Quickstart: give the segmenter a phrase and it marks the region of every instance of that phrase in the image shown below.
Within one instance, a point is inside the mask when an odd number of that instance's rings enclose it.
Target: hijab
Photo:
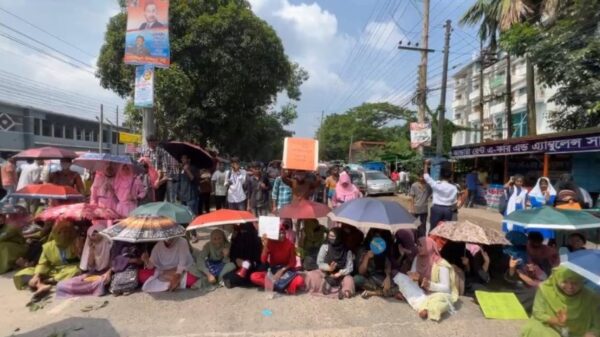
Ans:
[[[338,270],[346,267],[348,249],[344,245],[342,241],[342,232],[341,228],[337,227],[330,229],[330,232],[335,234],[336,239],[332,241],[328,240],[326,244],[328,248],[327,253],[325,257],[325,263],[335,262]]]
[[[74,226],[71,222],[65,221],[59,221],[53,226],[51,234],[51,238],[55,241],[56,245],[60,250],[64,250],[73,246],[77,238],[77,232]]]
[[[211,260],[222,260],[224,257],[223,253],[223,249],[230,246],[229,242],[224,231],[220,229],[216,229],[210,232],[210,241],[205,244],[205,250],[208,250],[208,255],[207,257]],[[221,243],[215,244],[212,240],[213,236],[217,236],[217,235],[222,237]]]
[[[238,258],[245,260],[250,260],[254,262],[259,262],[262,248],[262,243],[255,226],[250,222],[240,225],[232,239],[230,256],[232,261]]]
[[[362,243],[364,238],[364,233],[359,230],[355,227],[347,224],[342,224],[340,228],[342,229],[343,233],[343,241],[345,246],[352,252],[357,253]]]
[[[477,255],[482,249],[479,245],[476,244],[466,243],[465,247],[466,249],[473,257]]]
[[[171,241],[169,246],[165,245],[165,241],[159,241],[152,250],[150,258],[151,263],[160,271],[176,268],[179,270],[187,270],[194,262],[187,242],[184,238],[178,237],[168,241]]]
[[[83,250],[80,263],[80,269],[86,271],[102,271],[109,267],[110,261],[111,241],[99,233],[107,227],[101,224],[97,224],[90,227],[87,231],[87,236]],[[99,241],[95,242],[92,241],[92,236],[96,231],[100,237]]]
[[[336,185],[335,194],[336,200],[343,202],[351,201],[360,197],[361,193],[357,187],[353,183],[352,185],[351,179],[348,173],[342,172],[339,177],[339,179]]]
[[[533,188],[528,195],[531,202],[534,207],[542,206],[548,203],[548,204],[552,205],[553,203],[552,196],[556,197],[557,193],[555,189],[552,185],[550,181],[547,177],[542,177],[537,180],[536,184]],[[541,189],[540,184],[544,180],[547,184],[547,191],[551,199],[547,201],[545,196]]]
[[[421,237],[419,240],[420,245],[425,249],[425,253],[419,253],[416,258],[416,271],[423,277],[429,279],[431,278],[432,269],[435,264],[442,259],[437,248],[437,246],[434,240],[428,237]]]
[[[133,168],[126,165],[122,165],[119,170],[114,180],[114,187],[115,193],[119,201],[128,201],[132,200],[137,192],[133,190],[134,185],[136,177],[133,173]]]
[[[415,236],[412,230],[400,229],[395,234],[395,239],[396,245],[401,245],[403,248],[411,251],[411,254],[406,257],[412,260],[416,254],[417,256],[418,251],[415,240]],[[397,250],[393,251],[396,252]]]

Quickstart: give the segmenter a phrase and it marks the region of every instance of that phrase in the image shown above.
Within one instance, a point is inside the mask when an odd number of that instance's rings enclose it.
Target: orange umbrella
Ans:
[[[193,230],[207,227],[224,225],[233,224],[237,224],[249,222],[254,222],[259,221],[251,212],[225,209],[221,209],[213,212],[201,215],[197,217],[191,222],[187,228],[187,230]]]
[[[63,200],[72,199],[82,199],[83,195],[70,186],[66,186],[47,183],[48,184],[31,184],[24,187],[12,194],[11,196],[20,198],[37,199],[43,198],[46,199],[59,199]]]
[[[73,151],[66,149],[59,148],[55,147],[41,147],[39,148],[33,148],[25,150],[17,154],[12,158],[19,159],[59,159],[63,158],[72,159],[77,158],[77,154]]]
[[[293,202],[279,210],[279,217],[283,218],[296,219],[313,219],[325,217],[328,215],[331,210],[327,205],[320,203],[310,201],[306,200],[302,200],[297,202]]]

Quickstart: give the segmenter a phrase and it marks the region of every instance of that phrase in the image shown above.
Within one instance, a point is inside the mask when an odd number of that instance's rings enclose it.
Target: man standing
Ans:
[[[401,189],[401,193],[405,194],[408,193],[408,189],[410,180],[409,174],[403,167],[401,171],[399,174],[399,178]]]
[[[425,160],[423,177],[432,190],[432,194],[433,204],[430,211],[430,230],[436,227],[440,221],[452,221],[453,214],[453,210],[457,203],[457,197],[458,191],[456,186],[449,182],[452,175],[452,171],[447,162],[442,164],[440,172],[440,181],[433,180],[429,174],[429,170],[430,160]]]
[[[191,209],[194,214],[198,214],[198,204],[199,198],[197,180],[198,175],[195,167],[191,165],[191,159],[186,155],[182,155],[181,158],[182,168],[179,175],[178,193],[178,197],[182,204],[187,206]]]
[[[158,146],[159,143],[157,137],[153,135],[149,135],[146,139],[147,143],[147,147],[142,152],[142,156],[149,158],[153,166],[158,173],[158,179],[155,196],[156,196],[156,201],[165,201],[175,202],[177,193],[176,182],[179,172],[179,166],[177,161],[167,152],[163,148]]]
[[[420,224],[417,230],[417,237],[421,237],[425,236],[426,230],[426,223],[428,216],[428,209],[429,199],[432,195],[432,191],[431,186],[427,185],[423,177],[419,177],[419,179],[414,183],[412,185],[409,192],[410,200],[410,210],[413,215],[420,220]]]
[[[251,167],[252,176],[248,178],[248,211],[251,211],[256,217],[268,215],[269,210],[269,193],[270,187],[269,178],[263,174],[259,163],[254,163]]]
[[[274,213],[292,202],[292,190],[290,186],[286,184],[283,180],[284,177],[289,177],[290,173],[288,170],[284,170],[281,176],[276,178],[273,184],[272,195],[271,194],[272,204],[272,212]]]
[[[199,175],[199,183],[198,181],[199,189],[199,199],[198,214],[210,213],[210,206],[211,202],[210,197],[212,192],[211,173],[206,169],[201,169]]]
[[[476,200],[479,182],[477,170],[474,168],[470,173],[466,175],[466,184],[468,192],[468,200],[467,207],[470,208],[472,207]]]
[[[215,205],[217,210],[224,208],[227,197],[227,192],[228,188],[226,184],[226,180],[227,175],[225,171],[224,165],[221,161],[217,165],[217,170],[213,174],[211,179],[214,193]]]
[[[17,181],[17,175],[15,163],[15,159],[9,158],[6,162],[1,169],[1,174],[2,186],[5,190],[7,194],[2,200],[3,202],[8,200],[13,206],[16,202],[15,198],[9,196],[16,191]]]
[[[226,183],[228,187],[227,199],[228,203],[228,208],[235,210],[247,210],[247,199],[245,190],[246,184],[246,172],[243,170],[241,170],[239,160],[237,157],[231,158],[231,170],[227,174]]]
[[[70,159],[64,158],[60,160],[61,170],[50,174],[49,179],[50,183],[58,185],[71,187],[75,189],[82,194],[84,193],[84,187],[83,182],[80,175],[76,172],[72,171],[70,168],[72,164],[72,160]]]

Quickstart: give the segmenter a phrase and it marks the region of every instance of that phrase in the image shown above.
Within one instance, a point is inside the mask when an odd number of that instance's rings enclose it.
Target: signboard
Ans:
[[[318,155],[319,151],[318,146],[318,141],[310,138],[298,138],[286,137],[284,141],[284,146],[282,166],[286,169],[290,169],[310,171],[316,171],[318,166]]]
[[[149,108],[153,107],[154,68],[154,65],[143,65],[136,67],[135,85],[134,100],[134,107]]]
[[[421,146],[431,146],[431,141],[432,136],[431,125],[428,123],[421,123],[411,122],[410,126],[411,148],[415,149]]]
[[[483,144],[479,145],[456,147],[452,149],[452,157],[457,158],[466,158],[505,155],[512,155],[536,153],[547,153],[552,154],[600,151],[600,133],[595,134],[553,137],[542,139],[525,140],[509,144],[491,144],[487,145]]]
[[[126,144],[141,144],[142,142],[142,136],[138,134],[135,134],[123,132],[119,132],[119,143]]]
[[[141,153],[141,148],[137,146],[135,145],[137,144],[126,144],[125,149],[125,153],[130,154],[134,154]]]
[[[169,30],[168,14],[169,4],[168,0],[127,0],[127,25],[124,62],[127,64],[138,65],[142,65],[147,64],[165,68],[169,67],[170,61]]]

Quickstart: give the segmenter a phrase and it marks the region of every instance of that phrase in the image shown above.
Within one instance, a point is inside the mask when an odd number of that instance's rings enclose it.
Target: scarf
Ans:
[[[98,224],[90,227],[87,231],[87,238],[83,250],[80,263],[80,269],[84,271],[102,271],[108,268],[110,263],[110,252],[112,244],[110,240],[98,233],[107,227],[104,225]],[[101,239],[97,242],[92,242],[91,238],[94,232],[97,232]]]
[[[230,244],[226,237],[225,233],[219,229],[214,229],[210,234],[211,240],[205,244],[205,248],[204,248],[208,260],[216,261],[220,261],[224,259],[223,250],[225,248],[229,248]],[[211,239],[216,235],[221,235],[223,240],[220,244],[215,244]]]
[[[475,244],[468,243],[465,245],[467,252],[468,250],[471,255],[471,256],[475,257],[477,253],[478,253],[481,251],[481,247],[479,245]]]
[[[431,280],[432,270],[435,264],[442,259],[437,248],[437,246],[434,240],[428,237],[423,237],[419,239],[420,246],[425,249],[425,253],[417,255],[416,260],[416,269],[420,276]]]
[[[556,197],[557,193],[553,186],[551,185],[550,180],[546,177],[540,177],[537,182],[533,189],[527,194],[533,207],[540,207],[547,204],[552,206],[554,199]],[[548,186],[547,188],[547,192],[549,196],[549,200],[546,200],[546,197],[542,191],[541,192],[540,184],[542,180],[546,182]]]
[[[112,245],[111,250],[111,267],[114,272],[119,272],[123,271],[129,267],[130,263],[130,259],[134,258],[138,258],[141,256],[141,252],[136,244],[118,241],[114,241]]]
[[[411,260],[417,255],[418,251],[415,240],[415,234],[410,230],[401,229],[396,232],[395,237],[396,245],[399,245],[406,249],[411,251],[411,254],[407,254],[406,258]],[[394,249],[394,253],[398,252]]]
[[[526,200],[527,192],[523,187],[518,187],[514,186],[512,189],[512,193],[508,199],[506,211],[506,215],[510,214],[516,210],[524,209]]]
[[[245,223],[240,226],[235,235],[232,239],[230,256],[232,261],[234,261],[238,258],[245,260],[249,260],[256,263],[260,262],[260,257],[262,249],[262,243],[256,229],[252,223]]]
[[[187,241],[183,238],[179,237],[172,240],[171,245],[167,248],[165,241],[161,241],[156,244],[153,249],[150,258],[151,263],[160,271],[163,271],[177,268],[178,272],[182,272],[188,269],[194,262]]]
[[[347,255],[348,249],[344,245],[342,241],[342,232],[340,228],[333,228],[329,231],[334,233],[336,237],[335,242],[328,242],[327,245],[328,249],[324,261],[328,264],[335,262],[337,266],[337,270],[343,269],[346,267],[347,259]]]
[[[359,198],[361,194],[358,188],[353,184],[352,184],[350,176],[345,171],[340,174],[339,180],[336,185],[335,192],[335,199],[339,202],[343,203],[349,201]]]

